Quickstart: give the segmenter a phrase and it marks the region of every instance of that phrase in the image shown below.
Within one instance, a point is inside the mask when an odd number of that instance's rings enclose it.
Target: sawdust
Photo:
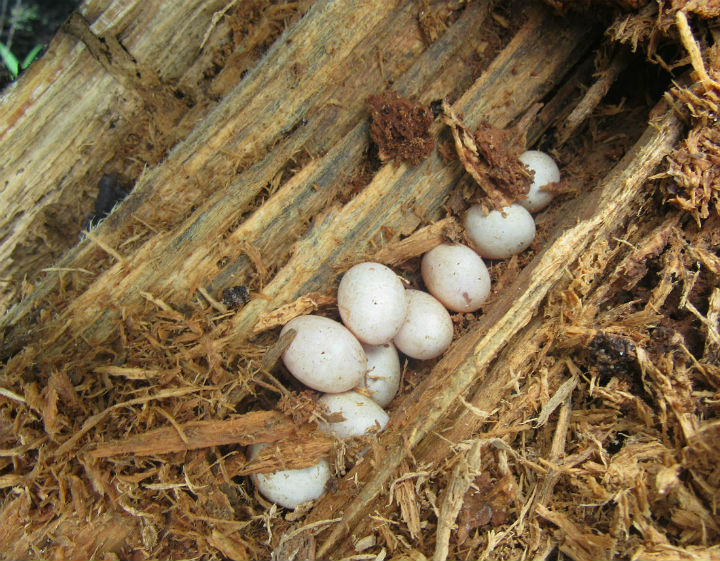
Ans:
[[[401,98],[392,92],[370,96],[367,101],[371,115],[371,123],[370,132],[372,140],[378,147],[381,161],[396,159],[407,161],[410,165],[415,165],[428,156],[434,148],[435,143],[434,139],[430,133],[429,128],[433,120],[432,112],[427,108],[415,102]]]

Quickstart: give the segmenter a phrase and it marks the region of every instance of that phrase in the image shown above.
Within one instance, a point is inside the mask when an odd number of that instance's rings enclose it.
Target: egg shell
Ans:
[[[429,294],[421,291],[409,289],[405,291],[408,299],[408,312],[404,323],[394,340],[397,349],[410,357],[423,360],[434,358],[442,354],[451,343],[453,335],[453,325],[449,314],[441,302]]]
[[[320,498],[324,493],[331,474],[328,462],[323,459],[318,463],[307,468],[282,470],[265,474],[253,474],[251,477],[254,484],[260,493],[270,501],[284,507],[293,509],[303,503]],[[248,454],[251,459],[258,455],[269,444],[256,444],[248,447]]]
[[[371,345],[363,344],[363,348],[367,357],[367,369],[361,386],[372,392],[370,397],[379,405],[384,408],[390,403],[398,391],[401,374],[401,366],[397,351],[393,343],[389,342],[381,345]]]
[[[481,257],[473,250],[463,244],[441,244],[428,252],[423,256],[421,264],[422,277],[429,292],[450,310],[458,312],[471,312],[477,310],[487,298],[490,292],[491,284],[490,276],[487,268]]]
[[[530,212],[536,212],[542,209],[550,203],[554,196],[551,192],[543,190],[542,187],[546,185],[560,180],[560,171],[556,163],[552,157],[543,152],[535,150],[529,150],[520,155],[519,159],[526,166],[534,172],[534,179],[526,198],[518,200],[518,204],[520,204]]]
[[[366,262],[355,265],[344,274],[338,287],[337,304],[342,321],[360,341],[374,345],[382,344],[391,340],[399,330],[406,315],[407,305],[405,298],[405,290],[401,280],[391,269],[379,263]]]
[[[328,434],[333,434],[341,439],[353,436],[360,436],[374,432],[378,432],[385,427],[389,419],[388,414],[374,401],[365,395],[352,391],[339,394],[325,394],[317,401],[325,406],[329,413],[339,413],[346,419],[343,421],[320,424],[320,430]]]
[[[322,392],[337,393],[346,391],[360,384],[365,374],[367,359],[360,343],[347,328],[338,322],[321,316],[305,315],[290,320],[281,331],[281,336],[290,329],[296,330],[296,335],[292,342],[282,355],[283,362],[293,376],[309,387]]]
[[[502,259],[524,251],[532,242],[535,235],[535,224],[532,215],[523,207],[517,204],[513,204],[503,208],[504,214],[496,210],[491,211],[486,217],[483,213],[483,209],[478,205],[473,205],[467,212],[464,222],[467,237],[478,254],[483,257],[494,259]]]

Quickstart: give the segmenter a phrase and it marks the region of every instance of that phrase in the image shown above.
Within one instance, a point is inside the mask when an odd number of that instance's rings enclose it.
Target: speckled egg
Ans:
[[[451,343],[453,335],[453,325],[449,313],[439,301],[429,294],[421,291],[408,289],[406,291],[408,299],[408,312],[405,320],[400,330],[393,341],[398,350],[410,357],[424,360],[434,358],[442,354]]]
[[[467,212],[464,222],[467,237],[478,254],[483,257],[494,259],[503,259],[524,251],[532,242],[535,235],[535,224],[532,215],[523,207],[518,204],[513,204],[504,208],[502,213],[495,210],[484,216],[483,209],[478,205],[473,205]]]
[[[490,278],[486,265],[478,254],[467,246],[460,244],[441,244],[428,252],[424,255],[421,264],[422,277],[428,291],[448,309],[457,312],[471,312],[477,310],[487,298],[490,292],[491,284]]]
[[[290,329],[294,329],[297,334],[282,356],[284,364],[294,377],[309,387],[322,392],[337,393],[346,391],[360,384],[365,374],[367,360],[361,344],[350,331],[338,322],[321,316],[305,315],[290,320],[281,331],[281,336]]]
[[[374,401],[365,395],[352,391],[339,394],[324,394],[317,402],[324,405],[329,414],[340,414],[345,420],[320,424],[320,430],[328,434],[333,434],[341,439],[356,436],[379,432],[385,427],[389,419],[388,414]]]
[[[359,340],[365,343],[376,345],[390,341],[398,331],[406,315],[407,307],[404,287],[399,277],[389,268],[379,263],[367,262],[355,265],[343,275],[338,289],[337,304],[342,321]]]

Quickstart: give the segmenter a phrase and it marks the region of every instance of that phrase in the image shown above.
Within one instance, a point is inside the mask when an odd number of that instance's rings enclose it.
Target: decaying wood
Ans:
[[[112,330],[107,316],[116,312],[97,305],[110,299],[120,305],[128,298],[137,298],[132,286],[144,286],[146,291],[175,293],[182,296],[202,283],[211,283],[210,294],[230,281],[248,275],[248,261],[239,259],[248,241],[258,248],[266,263],[286,257],[286,249],[305,229],[304,222],[335,197],[360,159],[367,141],[366,123],[360,123],[341,139],[340,135],[347,123],[357,121],[365,104],[355,88],[326,92],[316,92],[314,103],[331,111],[300,127],[287,139],[274,147],[273,154],[235,179],[196,211],[203,219],[191,217],[173,235],[157,235],[138,248],[124,267],[115,266],[104,272],[65,314],[85,337],[97,341],[107,338]],[[278,65],[304,64],[298,56],[278,46],[279,61],[269,55],[248,88],[238,88],[208,118],[201,131],[195,132],[173,152],[168,161],[142,180],[122,206],[101,225],[97,232],[113,248],[124,235],[117,225],[137,224],[137,217],[150,224],[157,223],[157,200],[168,197],[167,208],[177,205],[179,162],[186,167],[195,162],[199,169],[188,169],[187,180],[194,184],[184,194],[194,196],[182,202],[188,205],[194,203],[200,169],[212,174],[204,188],[221,181],[222,176],[212,166],[212,160],[223,161],[231,147],[216,151],[232,133],[228,120],[241,130],[234,140],[245,152],[252,151],[245,138],[252,130],[251,123],[262,122],[262,110],[255,107],[265,102],[272,114],[273,129],[264,134],[279,134],[302,119],[308,110],[305,99],[314,89],[296,88],[295,113],[291,111],[291,98],[285,102],[287,110],[281,119],[268,96],[251,97],[271,85],[264,82],[273,79],[284,92],[283,73],[277,71]],[[375,68],[365,73],[359,86],[368,93],[393,71],[398,74],[395,87],[407,94],[423,92],[426,100],[444,96],[468,71],[468,67],[444,64],[464,45],[456,38],[478,27],[488,10],[480,6],[469,12],[446,42],[440,41],[410,64],[405,60],[394,69],[388,64],[383,65],[383,75]],[[288,160],[320,130],[331,149],[321,160],[313,161],[287,183],[250,219],[232,231],[220,247],[205,242],[226,233],[258,192],[266,186]],[[57,288],[57,277],[49,277],[27,298],[3,317],[5,327],[25,321],[33,308]],[[375,61],[375,46],[382,38],[375,29],[361,50],[349,46],[370,31],[372,22],[365,27],[352,26],[355,39],[348,38],[347,56]],[[305,18],[304,26],[293,31],[298,37],[344,26],[337,23],[328,24],[328,18],[351,18],[348,7],[322,14],[324,19]],[[82,243],[62,261],[63,265],[93,262],[96,254]],[[323,70],[323,76],[338,79],[354,65],[342,63],[341,52],[335,51],[331,67]],[[413,20],[411,10],[407,7],[387,23],[387,32],[401,21]],[[166,191],[154,190],[150,201],[145,199],[144,189],[153,189],[155,185],[165,185]],[[406,43],[412,38],[394,33],[391,41]],[[234,264],[223,270],[218,268],[218,262],[227,260]],[[317,66],[314,50],[303,53]],[[343,105],[343,112],[336,112],[335,103]],[[299,43],[288,36],[291,45]]]
[[[247,445],[257,443],[272,442],[291,436],[296,428],[290,419],[275,411],[255,411],[239,417],[221,421],[197,421],[155,430],[144,434],[131,437],[125,441],[102,444],[90,452],[91,457],[100,458],[114,455],[131,454],[139,456],[161,454],[231,444]]]
[[[457,337],[443,357],[431,363],[407,359],[400,393],[389,407],[390,423],[362,455],[355,445],[320,436],[314,428],[316,393],[302,388],[278,362],[293,333],[277,338],[268,332],[294,316],[330,304],[340,273],[366,258],[400,267],[409,286],[423,286],[412,265],[422,253],[444,241],[461,241],[460,215],[475,196],[462,164],[433,155],[417,165],[371,163],[364,96],[392,88],[424,105],[446,97],[451,111],[472,132],[483,120],[496,130],[521,132],[530,145],[552,146],[558,131],[542,136],[570,113],[568,102],[590,78],[587,21],[558,19],[541,6],[495,9],[485,2],[427,4],[421,16],[415,2],[340,3],[318,0],[302,20],[287,20],[287,31],[233,90],[231,71],[249,64],[241,46],[218,83],[188,86],[213,57],[207,51],[183,79],[191,92],[224,92],[186,138],[181,128],[152,125],[179,140],[164,162],[145,172],[132,195],[37,285],[24,301],[2,318],[4,366],[0,378],[0,545],[9,557],[127,558],[138,555],[175,558],[189,551],[228,558],[423,558],[546,559],[556,549],[575,561],[623,555],[640,559],[717,557],[717,406],[720,299],[719,215],[691,221],[685,209],[666,210],[651,181],[673,188],[668,173],[652,176],[682,135],[682,120],[660,103],[650,124],[615,123],[582,138],[559,149],[566,171],[577,169],[575,200],[560,197],[536,218],[539,237],[530,249],[509,262],[489,262],[495,290],[480,312],[452,315]],[[305,467],[330,456],[335,474],[324,497],[291,513],[270,504],[241,476]],[[275,28],[307,6],[278,4],[275,11],[258,2],[258,21]],[[236,3],[226,1],[204,16],[211,24],[196,33],[202,41],[215,26],[243,27],[226,19]],[[240,307],[220,303],[223,288],[250,290],[252,300]],[[428,47],[422,40],[417,19],[447,27]],[[452,132],[437,118],[429,130],[439,145],[450,145]],[[681,103],[711,102],[714,94],[695,84]],[[272,443],[250,461],[241,446],[255,442]],[[188,119],[179,101],[167,122]],[[256,45],[262,33],[249,31],[245,45]],[[133,43],[121,35],[113,48]],[[155,68],[160,86],[170,82]]]
[[[170,88],[160,80],[158,76],[151,69],[140,64],[125,50],[116,37],[110,36],[101,41],[92,31],[87,21],[78,13],[74,13],[66,23],[64,29],[82,41],[90,52],[94,59],[100,63],[107,73],[120,83],[124,89],[140,97],[140,103],[150,114],[160,133],[164,135],[175,134],[182,134],[180,127],[176,127],[180,119],[187,110],[187,106],[177,99]],[[174,144],[174,140],[169,140],[169,144]]]
[[[48,52],[27,70],[21,79],[4,92],[0,112],[0,139],[2,158],[2,203],[5,210],[0,227],[3,288],[0,305],[4,310],[19,294],[21,281],[27,275],[33,275],[77,242],[83,215],[76,210],[80,201],[90,210],[89,200],[103,173],[129,172],[123,151],[141,135],[151,138],[152,149],[136,151],[135,169],[139,172],[145,164],[155,165],[169,146],[155,131],[154,118],[162,115],[156,112],[150,118],[142,97],[136,94],[135,83],[120,84],[112,73],[108,73],[75,38],[61,31],[49,46]],[[124,51],[144,68],[145,78],[152,76],[166,88],[168,83],[190,69],[212,12],[222,5],[223,1],[188,1],[174,6],[159,5],[149,8],[140,2],[119,0],[111,2],[86,2],[79,8],[82,15],[92,22],[87,37],[119,37]],[[189,110],[172,95],[173,120]],[[203,115],[205,103],[198,98],[196,117]],[[170,121],[160,119],[159,129],[167,129]],[[26,149],[29,144],[34,147],[31,156]]]
[[[572,559],[579,561],[589,561],[597,559],[604,559],[609,558],[608,554],[613,548],[613,541],[606,536],[600,536],[583,532],[582,529],[569,520],[563,515],[551,511],[539,504],[537,510],[539,515],[554,523],[563,530],[565,537],[564,541],[560,544],[560,550]]]
[[[336,299],[332,296],[316,293],[312,293],[300,297],[292,303],[288,304],[261,316],[253,329],[253,333],[256,334],[282,326],[295,317],[311,313],[321,308],[330,306],[336,303]]]
[[[371,240],[384,228],[390,228],[399,235],[408,234],[415,230],[423,218],[430,219],[439,218],[438,210],[460,173],[459,166],[444,165],[435,151],[430,157],[414,167],[388,165],[380,169],[368,186],[341,209],[333,208],[317,219],[311,231],[297,244],[294,254],[263,291],[269,299],[254,299],[232,319],[231,334],[241,338],[246,337],[261,314],[271,306],[289,302],[324,285],[333,274],[333,263],[353,262],[355,256],[361,256]],[[454,105],[456,111],[464,113],[467,124],[476,124],[487,114],[492,113],[491,124],[502,127],[542,96],[553,79],[559,79],[569,61],[579,55],[580,32],[559,34],[555,43],[550,43],[540,30],[548,21],[534,17],[515,37],[512,42],[493,62],[492,66]],[[495,99],[504,97],[508,89],[516,90],[512,104],[505,104],[500,108],[495,107]],[[509,59],[514,61],[516,74],[504,74]],[[552,62],[543,58],[545,52],[555,52]]]
[[[269,473],[283,469],[302,469],[316,464],[320,459],[328,456],[335,444],[332,438],[316,434],[307,433],[301,435],[301,438],[296,438],[279,441],[263,450],[251,461],[236,467],[232,471],[232,475],[249,475],[259,473]]]
[[[577,225],[565,223],[553,241],[504,293],[504,298],[482,319],[475,330],[456,342],[434,369],[427,382],[418,387],[413,404],[403,411],[401,418],[414,420],[404,423],[400,438],[393,432],[380,439],[388,451],[379,468],[369,473],[366,464],[360,464],[354,470],[364,485],[359,495],[345,508],[344,523],[336,526],[317,552],[321,556],[332,551],[361,514],[369,509],[385,482],[410,450],[420,443],[456,400],[488,367],[502,346],[528,322],[554,284],[565,274],[559,263],[574,262],[593,239],[610,235],[632,215],[638,190],[678,139],[682,128],[680,120],[671,113],[649,128],[634,148],[608,176],[588,200],[575,200]],[[444,433],[442,439],[433,438],[432,452],[443,458],[450,443],[459,441],[469,436]],[[320,500],[316,509],[320,512],[339,498],[335,496]],[[478,391],[491,403],[498,401],[502,396],[491,395],[483,388]],[[526,358],[526,348],[517,351]],[[462,422],[454,426],[467,427]],[[490,409],[479,405],[480,410]]]
[[[500,211],[515,202],[519,196],[526,195],[531,183],[530,175],[518,158],[525,148],[524,144],[517,141],[511,131],[500,130],[484,123],[474,134],[466,127],[448,104],[443,104],[444,121],[451,129],[458,157],[468,173],[486,193],[488,206],[492,209]]]
[[[568,140],[579,126],[583,122],[590,117],[592,113],[607,93],[622,71],[626,68],[629,55],[623,51],[616,53],[608,65],[599,72],[599,76],[558,129],[557,134],[558,143],[562,144]]]
[[[369,260],[379,262],[391,266],[398,265],[414,257],[421,255],[447,240],[460,230],[460,226],[457,220],[451,216],[437,221],[425,227],[419,229],[403,240],[388,244],[370,256]]]
[[[462,455],[454,469],[448,486],[443,497],[438,518],[438,528],[436,534],[436,543],[433,561],[446,561],[448,554],[448,545],[451,531],[455,524],[455,520],[462,506],[464,497],[471,485],[474,478],[479,474],[481,467],[481,452],[483,444],[481,441],[475,441],[467,453]]]

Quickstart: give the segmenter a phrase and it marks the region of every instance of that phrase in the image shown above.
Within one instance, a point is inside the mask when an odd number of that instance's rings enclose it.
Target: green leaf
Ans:
[[[26,69],[35,59],[44,48],[44,44],[38,44],[27,54],[20,65],[21,69]]]
[[[19,65],[17,57],[7,48],[4,44],[0,43],[0,57],[11,75],[13,79],[16,78],[19,72]]]

